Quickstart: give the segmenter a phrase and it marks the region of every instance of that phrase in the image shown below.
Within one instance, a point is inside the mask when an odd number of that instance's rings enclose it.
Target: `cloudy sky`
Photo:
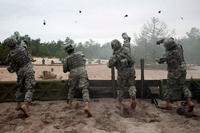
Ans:
[[[19,31],[21,35],[28,34],[32,39],[40,38],[42,42],[46,41],[59,40],[59,39],[64,40],[68,36],[77,42],[84,41],[91,39],[101,43],[108,42],[115,38],[121,39],[121,32],[127,32],[132,38],[136,34],[140,33],[143,25],[153,17],[156,17],[167,24],[169,29],[175,29],[176,33],[176,37],[181,37],[186,35],[184,34],[192,28],[190,27],[195,27],[200,28],[200,0],[0,0],[0,41],[2,41],[16,31]],[[46,25],[43,25],[43,20],[46,20]],[[128,14],[128,17],[124,18],[124,14]],[[83,13],[78,13],[80,9]],[[157,12],[161,10],[161,15]],[[184,19],[180,20],[182,16]]]

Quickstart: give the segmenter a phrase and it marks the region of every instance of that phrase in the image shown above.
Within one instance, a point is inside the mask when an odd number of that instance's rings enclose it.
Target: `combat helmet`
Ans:
[[[17,44],[17,40],[13,38],[9,37],[11,38],[8,38],[3,42],[11,48],[15,47]]]
[[[169,51],[170,50],[174,50],[172,49],[176,48],[177,45],[176,44],[174,40],[174,38],[170,37],[172,38],[164,39],[164,43],[163,41],[164,45],[164,47],[167,48],[165,49]]]
[[[113,50],[119,50],[121,47],[121,43],[116,39],[115,39],[111,41],[111,46]]]
[[[65,47],[65,51],[68,53],[70,53],[74,51],[74,47],[70,44]]]

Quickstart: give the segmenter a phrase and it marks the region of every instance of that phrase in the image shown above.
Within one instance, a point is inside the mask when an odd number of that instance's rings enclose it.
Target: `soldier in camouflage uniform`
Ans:
[[[175,43],[174,39],[173,38],[169,38],[167,39],[162,39],[156,43],[159,44],[163,43],[166,51],[166,53],[164,57],[157,60],[158,63],[160,64],[166,62],[168,66],[167,68],[168,72],[167,87],[167,89],[165,93],[166,104],[165,107],[167,109],[172,109],[172,106],[170,102],[170,98],[172,94],[174,88],[178,88],[182,89],[184,96],[187,100],[188,112],[192,112],[194,107],[194,105],[192,101],[191,100],[191,96],[192,96],[190,91],[185,84],[186,74],[186,64],[184,58],[182,45]]]
[[[84,110],[88,116],[89,117],[93,116],[92,115],[89,108],[89,90],[88,92],[89,84],[87,72],[85,68],[85,64],[86,60],[85,61],[84,56],[82,53],[78,52],[74,52],[74,49],[72,45],[68,45],[67,47],[66,45],[65,51],[66,51],[68,55],[65,60],[63,66],[63,73],[70,72],[69,78],[68,81],[69,89],[68,94],[69,104],[69,108],[72,108],[72,101],[74,96],[75,90],[76,92],[77,87],[82,90],[83,101],[85,102],[85,106]]]
[[[13,38],[9,38],[5,40],[5,44],[6,44],[10,47],[10,51],[7,58],[9,65],[7,68],[7,70],[11,73],[12,73],[16,72],[17,76],[17,87],[15,96],[16,96],[17,105],[16,110],[22,110],[27,117],[29,116],[28,109],[28,107],[31,101],[32,101],[33,91],[34,93],[35,80],[33,67],[31,61],[31,59],[28,52],[25,48],[18,45],[16,40]],[[27,91],[25,94],[25,99],[23,96],[23,91],[26,87]],[[24,100],[24,104],[21,105],[21,101],[22,103]]]
[[[123,36],[124,32],[122,35],[126,43],[122,47],[120,42],[116,39],[111,42],[111,46],[113,50],[113,55],[110,59],[108,63],[108,66],[109,68],[116,67],[117,71],[118,71],[117,84],[117,97],[118,103],[116,107],[120,109],[121,109],[122,105],[123,96],[125,89],[128,89],[129,94],[131,98],[131,108],[134,109],[135,109],[136,105],[136,93],[135,80],[135,76],[134,61],[130,54],[130,36],[129,38],[125,32],[126,36]]]

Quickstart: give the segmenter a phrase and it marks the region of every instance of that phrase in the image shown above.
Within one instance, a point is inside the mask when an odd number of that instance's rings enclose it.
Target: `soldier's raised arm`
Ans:
[[[164,54],[163,55],[161,58],[156,58],[155,61],[160,64],[162,64],[166,62],[167,62],[167,60],[166,53]],[[164,44],[165,39],[163,38],[159,40],[155,43],[158,45],[162,44],[163,42]]]
[[[131,39],[127,34],[128,33],[123,32],[125,33],[122,33],[122,38],[124,39],[124,43],[123,46],[127,51],[131,53],[130,43]]]

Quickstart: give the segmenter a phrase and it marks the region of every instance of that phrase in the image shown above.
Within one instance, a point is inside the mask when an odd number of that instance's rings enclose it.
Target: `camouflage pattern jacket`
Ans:
[[[174,49],[168,50],[167,49],[165,56],[164,54],[164,58],[162,58],[163,61],[159,63],[163,63],[166,62],[168,66],[168,71],[184,70],[186,70],[186,65],[183,54],[183,49],[181,45],[180,44],[176,44],[176,47],[172,48]]]
[[[24,70],[27,69],[31,68],[32,72],[33,71],[32,69],[32,65],[29,53],[28,52],[24,47],[17,46],[13,49],[11,49],[8,55],[7,59],[9,66],[7,67],[8,71],[12,73],[15,72],[19,73],[19,72]]]
[[[118,72],[126,70],[133,67],[134,65],[134,60],[131,56],[129,51],[123,47],[122,48],[116,51],[114,51],[113,55],[110,59],[108,63],[108,67],[110,68],[113,67],[117,67],[115,68],[119,71]]]
[[[64,73],[69,72],[70,72],[74,69],[81,67],[85,67],[85,64],[86,60],[84,59],[84,55],[82,53],[78,52],[75,52],[67,56],[64,62],[63,67],[63,71]]]

